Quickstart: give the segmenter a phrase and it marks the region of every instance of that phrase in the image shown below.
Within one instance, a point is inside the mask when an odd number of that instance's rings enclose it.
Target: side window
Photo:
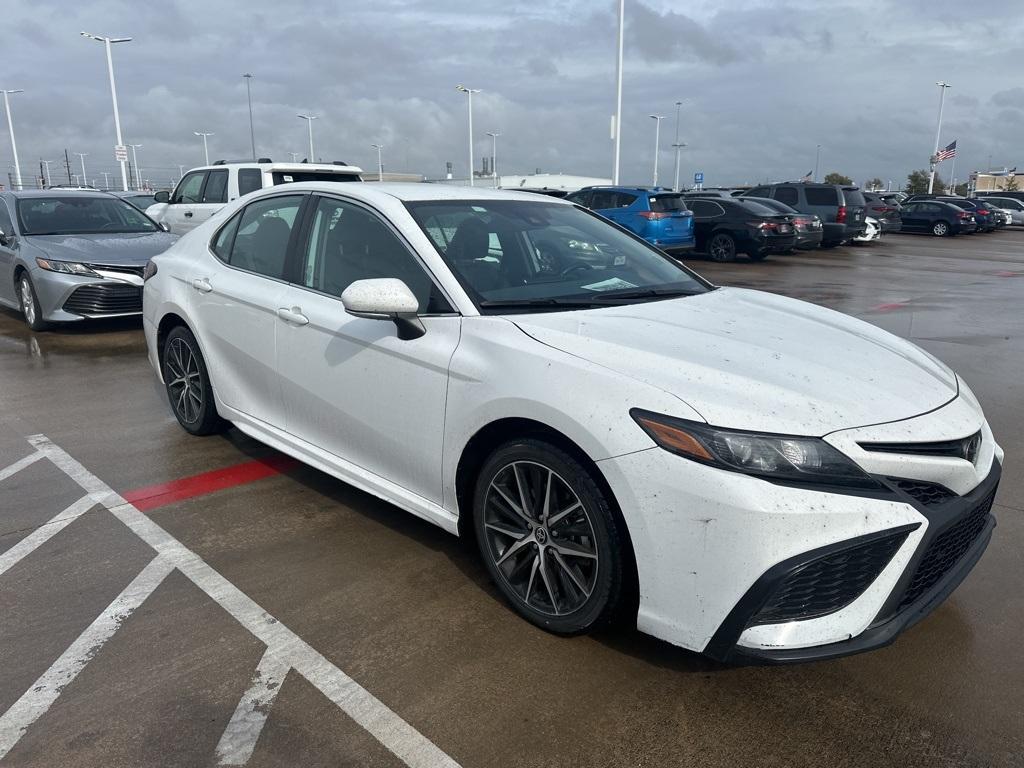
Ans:
[[[724,211],[717,203],[707,200],[694,200],[690,202],[690,207],[695,217],[700,218],[709,218],[721,215]]]
[[[836,189],[831,187],[806,187],[805,192],[808,205],[815,206],[838,206],[839,202],[838,194]]]
[[[240,168],[237,177],[239,196],[243,196],[251,192],[262,188],[262,170],[257,168]]]
[[[312,217],[303,274],[303,285],[339,297],[348,286],[357,280],[379,278],[400,278],[418,298],[420,312],[450,311],[436,290],[428,274],[402,241],[375,215],[356,205],[331,198],[321,198]]]
[[[760,197],[764,198],[771,197],[771,187],[765,186],[757,187],[745,192],[743,196],[756,197]]]
[[[177,203],[199,203],[203,184],[206,175],[206,171],[198,171],[187,174],[179,183],[170,201],[172,204]]]
[[[571,202],[572,202],[585,207],[590,207],[591,192],[584,190],[569,195],[565,198]]]
[[[211,245],[211,249],[216,256],[225,262],[229,262],[231,247],[238,229],[241,213],[234,216],[223,226],[215,236]]]
[[[776,187],[775,192],[774,199],[780,202],[794,207],[798,205],[799,199],[799,195],[797,189],[792,187]]]
[[[615,193],[614,199],[614,207],[623,208],[629,207],[637,199],[637,195],[623,192]]]
[[[303,197],[299,195],[262,199],[251,203],[242,211],[228,261],[233,266],[278,279],[285,279],[287,249],[293,226]]]
[[[12,221],[9,212],[6,201],[0,199],[0,231],[2,231],[4,235],[10,236],[14,234]]]
[[[209,171],[208,179],[203,194],[202,202],[207,203],[222,204],[227,202],[227,192],[228,172],[225,168],[224,170]]]
[[[595,210],[599,210],[616,208],[616,193],[609,190],[594,190],[590,207]]]

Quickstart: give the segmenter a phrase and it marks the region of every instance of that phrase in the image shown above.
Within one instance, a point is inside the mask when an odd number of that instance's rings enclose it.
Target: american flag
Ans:
[[[956,145],[957,143],[954,139],[954,141],[941,150],[936,155],[936,162],[941,162],[948,159],[954,158],[956,155]]]

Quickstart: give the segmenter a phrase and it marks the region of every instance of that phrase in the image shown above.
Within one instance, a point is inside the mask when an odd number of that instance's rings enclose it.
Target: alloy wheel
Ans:
[[[181,338],[174,338],[169,342],[166,354],[167,365],[171,378],[167,385],[171,398],[171,402],[178,416],[184,421],[190,424],[199,420],[202,412],[204,397],[202,377],[196,357],[189,345]]]
[[[22,277],[20,283],[20,296],[22,305],[22,309],[27,322],[31,327],[36,321],[36,309],[32,287],[27,277]]]
[[[935,223],[933,227],[933,231],[936,236],[943,236],[947,234],[948,230],[948,225],[944,222],[939,221]]]
[[[495,474],[486,492],[484,512],[484,535],[487,552],[500,575],[518,599],[535,611],[552,616],[564,616],[577,610],[587,603],[597,582],[599,559],[594,528],[586,508],[567,481],[547,466],[532,461],[516,461],[506,465]]]
[[[711,239],[709,247],[710,254],[713,260],[722,262],[731,260],[735,254],[735,247],[731,238],[726,235],[717,235]]]

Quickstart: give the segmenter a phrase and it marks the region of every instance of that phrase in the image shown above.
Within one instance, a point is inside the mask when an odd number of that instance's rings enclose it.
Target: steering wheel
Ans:
[[[560,276],[565,277],[578,270],[587,270],[587,271],[595,269],[594,266],[586,262],[576,261],[566,267],[560,272]]]

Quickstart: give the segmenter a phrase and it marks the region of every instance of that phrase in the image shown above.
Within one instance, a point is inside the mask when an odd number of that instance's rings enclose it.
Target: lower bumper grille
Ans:
[[[865,591],[889,562],[909,535],[908,529],[833,553],[802,566],[788,575],[747,626],[782,623],[813,618],[835,612],[850,604]]]
[[[75,314],[91,316],[138,313],[142,312],[142,289],[134,285],[112,282],[108,284],[96,284],[83,286],[77,289],[68,297],[63,306],[64,311]]]
[[[902,610],[916,601],[942,579],[968,551],[985,529],[995,496],[995,488],[991,493],[976,507],[949,528],[937,535],[923,556],[901,601],[898,610]]]

